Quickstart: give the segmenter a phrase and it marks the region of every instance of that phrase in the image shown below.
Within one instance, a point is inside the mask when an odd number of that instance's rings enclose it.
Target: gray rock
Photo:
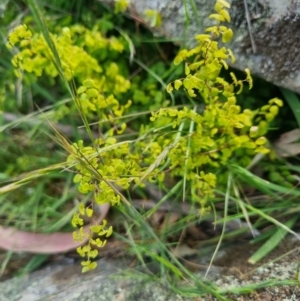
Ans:
[[[81,272],[81,267],[79,262],[75,263],[65,263],[65,262],[50,264],[40,270],[24,276],[10,279],[0,283],[0,301],[109,301],[113,300],[122,301],[137,301],[141,300],[154,301],[163,301],[167,300],[174,301],[179,301],[186,300],[178,295],[174,294],[162,280],[159,282],[153,282],[147,277],[143,277],[142,274],[137,277],[117,277],[124,268],[124,261],[118,260],[111,262],[105,258],[98,261],[98,267],[95,271],[83,274]]]
[[[68,262],[64,261],[52,263],[37,271],[22,277],[15,277],[0,283],[0,301],[115,301],[191,301],[200,296],[195,289],[195,295],[189,298],[173,293],[166,279],[159,278],[154,275],[148,276],[139,269],[133,270],[129,268],[131,261],[123,259],[103,259],[98,260],[98,268],[92,272],[81,274],[80,262]],[[226,289],[249,285],[272,279],[281,280],[295,280],[299,267],[299,259],[300,253],[298,240],[288,238],[277,250],[270,254],[267,260],[255,267],[247,263],[248,259],[258,247],[245,242],[241,243],[233,242],[228,246],[220,251],[208,275],[208,279],[221,288]],[[256,291],[247,295],[235,296],[233,300],[245,301],[262,300],[300,300],[300,285],[292,286],[286,285],[280,287],[276,286]],[[211,257],[211,255],[197,257],[192,261],[204,269],[196,272],[195,276],[200,279],[204,279],[204,274]],[[218,301],[211,296],[202,297],[201,301]],[[180,287],[188,287],[190,282],[179,282]],[[281,256],[288,251],[287,256]]]
[[[292,90],[300,94],[300,0],[226,0],[232,4],[230,11],[232,21],[229,25],[234,31],[235,35],[233,41],[230,46],[239,60],[232,66],[242,70],[248,68],[256,75],[275,84]],[[161,14],[163,22],[161,28],[156,29],[152,29],[156,34],[172,38],[182,43],[192,44],[195,35],[203,32],[207,26],[211,26],[212,22],[208,19],[208,15],[213,12],[214,0],[195,0],[191,1],[175,0],[131,0],[129,14],[135,18],[145,20],[145,10],[150,9],[155,10]],[[247,23],[245,4],[247,4],[249,18],[251,25]],[[111,0],[104,0],[104,2],[111,2]]]

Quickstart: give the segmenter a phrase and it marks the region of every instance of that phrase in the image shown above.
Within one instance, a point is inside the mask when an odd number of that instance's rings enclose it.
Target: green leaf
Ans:
[[[230,3],[229,3],[225,0],[217,0],[217,3],[222,5],[223,7],[230,8],[231,7]]]
[[[209,19],[215,19],[217,21],[221,22],[225,21],[225,19],[222,15],[218,14],[211,14],[210,16],[209,14]]]
[[[188,89],[187,91],[190,97],[196,97],[197,96],[194,91],[193,89]]]
[[[252,89],[253,85],[253,81],[251,76],[250,71],[247,67],[245,70],[245,71],[247,75],[246,80],[248,81],[249,85],[249,89]]]
[[[102,229],[103,228],[99,225],[92,225],[91,227],[90,225],[90,230],[94,233],[99,233]]]
[[[229,49],[227,49],[228,55],[231,59],[232,63],[235,63],[236,60],[234,55],[232,51]]]
[[[237,83],[240,87],[238,91],[237,90],[236,94],[240,94],[243,90],[243,83],[240,79]]]
[[[106,233],[106,237],[112,236],[110,235],[113,233],[113,229],[112,226],[110,226],[107,231]]]
[[[224,6],[219,2],[217,1],[214,7],[214,10],[218,12],[219,14],[219,11],[223,9]]]
[[[190,70],[188,65],[189,64],[185,63],[185,75],[189,75],[190,74]]]
[[[86,213],[88,217],[91,217],[93,214],[93,209],[87,208],[86,209]]]
[[[230,72],[230,75],[235,85],[237,85],[237,79],[234,73],[232,72]]]
[[[174,86],[177,91],[182,85],[182,81],[180,80],[175,80]]]
[[[211,36],[207,34],[199,34],[195,36],[195,39],[200,42],[204,41],[208,41],[208,43],[211,39]]]
[[[190,77],[187,77],[189,78],[185,78],[183,81],[183,84],[186,89],[188,90],[194,87],[194,85]]]
[[[176,65],[180,64],[184,59],[185,61],[186,56],[188,52],[186,49],[184,49],[180,51],[177,55],[174,60],[174,64]]]
[[[94,81],[90,79],[85,80],[83,82],[83,86],[87,88],[93,88],[94,86]]]
[[[88,96],[89,97],[96,97],[100,94],[99,93],[96,89],[92,88],[90,90],[89,88],[86,92],[86,93]]]
[[[82,86],[77,89],[77,94],[80,94],[86,91],[87,88],[84,86]]]
[[[229,68],[227,63],[223,60],[220,60],[220,64],[221,62],[222,64],[227,71],[228,69]]]
[[[85,205],[82,203],[80,203],[79,208],[79,212],[81,215],[85,215]]]
[[[274,99],[269,100],[269,104],[274,104],[274,102],[277,106],[282,107],[283,105],[283,101],[281,99],[277,98],[272,98]]]
[[[154,10],[148,9],[145,12],[146,19],[149,23],[151,27],[160,27],[162,23],[162,18],[159,12]]]
[[[228,59],[228,56],[226,52],[226,50],[224,47],[214,52],[213,55],[214,57],[222,59]]]
[[[82,272],[83,273],[87,272],[96,268],[97,267],[97,263],[95,262],[85,261],[87,262],[83,261],[81,264],[83,265]]]
[[[230,22],[231,20],[230,16],[227,10],[223,9],[219,11],[219,14],[222,15],[227,22]]]
[[[258,145],[262,145],[266,144],[267,140],[265,137],[260,137],[254,142]]]
[[[166,90],[169,94],[170,93],[174,90],[173,89],[172,83],[169,83],[166,88]]]
[[[129,5],[129,0],[116,0],[115,3],[115,8],[114,12],[116,13],[120,13],[125,12]]]
[[[230,42],[233,36],[233,32],[230,28],[228,29],[224,32],[222,34],[222,42],[225,43],[226,43]]]

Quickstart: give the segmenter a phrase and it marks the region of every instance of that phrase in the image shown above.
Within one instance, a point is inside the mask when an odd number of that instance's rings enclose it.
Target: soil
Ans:
[[[213,278],[216,285],[222,287],[238,287],[246,285],[258,283],[269,280],[274,279],[274,283],[279,280],[296,280],[300,254],[300,245],[298,240],[288,238],[275,249],[267,258],[255,265],[248,263],[249,257],[257,250],[258,246],[254,245],[245,244],[231,248],[213,264],[223,268],[222,273],[216,277]],[[298,285],[291,285],[275,286],[259,289],[245,295],[239,295],[229,294],[228,297],[236,301],[279,301],[300,300],[300,280]],[[213,298],[207,298],[203,300],[217,300]]]

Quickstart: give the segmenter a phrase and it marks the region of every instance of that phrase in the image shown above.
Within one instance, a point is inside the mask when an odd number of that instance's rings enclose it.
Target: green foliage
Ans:
[[[4,223],[28,231],[53,232],[74,228],[73,240],[87,242],[76,250],[82,258],[82,272],[88,272],[96,267],[95,259],[113,232],[110,220],[96,225],[98,206],[109,203],[122,213],[122,218],[114,222],[114,234],[125,242],[143,264],[145,255],[160,264],[160,276],[170,280],[178,277],[188,279],[195,290],[196,294],[211,293],[219,300],[225,300],[224,291],[208,285],[187,270],[174,256],[172,249],[178,241],[173,235],[182,231],[186,226],[216,216],[215,224],[223,224],[223,234],[205,243],[219,242],[212,256],[212,262],[223,239],[244,233],[245,229],[240,229],[228,235],[225,230],[226,223],[234,218],[244,218],[253,229],[270,228],[254,240],[270,239],[254,256],[260,259],[281,241],[284,233],[292,233],[290,221],[297,222],[299,191],[297,185],[296,166],[287,167],[285,159],[278,160],[274,151],[269,152],[268,137],[277,137],[274,128],[280,128],[280,118],[273,119],[278,114],[282,114],[288,107],[278,110],[282,103],[265,83],[257,84],[258,79],[254,79],[254,90],[250,71],[241,72],[228,70],[228,60],[234,62],[235,57],[225,44],[232,39],[233,32],[223,22],[230,22],[229,5],[225,0],[218,0],[214,12],[210,17],[214,25],[196,37],[195,48],[180,50],[171,67],[168,60],[174,56],[166,44],[159,44],[157,38],[151,40],[142,26],[134,33],[137,23],[112,14],[109,7],[99,9],[99,3],[86,3],[79,15],[55,15],[55,25],[51,15],[45,14],[45,21],[34,12],[42,33],[37,30],[30,14],[23,19],[24,23],[12,32],[0,66],[5,75],[0,80],[0,105],[5,112],[31,113],[6,124],[2,122],[0,137],[4,143],[0,151],[3,170],[0,174],[1,180],[27,172],[0,189],[0,210]],[[149,225],[148,219],[165,201],[175,203],[181,201],[189,202],[190,212],[176,223],[159,230]],[[138,196],[152,196],[147,182],[155,183],[154,187],[165,192],[151,210],[136,208],[130,202]],[[69,153],[68,159],[44,133],[51,127],[56,134],[55,140]],[[161,20],[156,11],[144,11],[150,26],[158,26]],[[115,11],[125,11],[129,1],[115,1]],[[15,73],[21,76],[16,79],[8,62],[10,54],[14,56]],[[60,5],[80,9],[80,1],[71,1]],[[126,229],[126,235],[118,234],[118,222]],[[79,118],[83,119],[88,135],[79,127],[82,123]],[[5,20],[12,22],[11,14],[5,14]],[[185,293],[176,283],[173,289]],[[255,188],[255,198],[247,191]],[[258,169],[251,169],[261,159]],[[234,288],[235,292],[243,292],[243,288]],[[35,102],[43,112],[35,110]],[[265,194],[259,199],[258,191]],[[70,143],[62,134],[75,143]],[[178,49],[173,45],[171,51]]]
[[[123,192],[130,195],[131,189],[138,186],[143,188],[145,180],[168,188],[167,178],[182,180],[182,198],[200,207],[198,214],[200,218],[210,211],[216,188],[224,189],[228,175],[227,166],[233,161],[243,167],[247,167],[256,153],[269,154],[267,134],[274,119],[283,103],[278,98],[274,98],[258,109],[241,108],[237,103],[238,95],[243,91],[245,83],[252,89],[253,82],[249,70],[245,70],[245,79],[240,80],[232,71],[228,80],[220,72],[228,69],[227,60],[236,61],[232,51],[224,45],[232,39],[233,31],[222,23],[230,22],[229,5],[225,0],[216,0],[215,13],[209,16],[215,24],[196,36],[196,46],[191,49],[181,49],[173,61],[179,70],[184,69],[185,75],[179,76],[166,86],[166,91],[178,94],[183,91],[186,99],[192,99],[194,104],[192,108],[186,100],[183,107],[169,106],[169,99],[165,99],[164,91],[159,90],[156,79],[164,83],[159,76],[167,71],[164,66],[155,65],[151,70],[156,78],[137,76],[130,81],[129,76],[131,70],[128,62],[121,58],[121,54],[129,55],[132,41],[123,33],[118,36],[107,34],[113,25],[106,19],[98,20],[92,28],[77,24],[53,28],[51,38],[60,60],[65,79],[75,86],[74,102],[78,106],[65,107],[56,112],[55,120],[67,115],[77,107],[81,116],[91,121],[101,121],[97,128],[100,136],[89,143],[80,139],[75,143],[71,144],[59,136],[61,143],[69,153],[66,164],[76,173],[72,181],[77,184],[78,191],[86,196],[93,195],[91,203],[81,202],[78,211],[74,213],[71,223],[76,229],[72,236],[76,242],[87,238],[87,244],[76,249],[84,259],[82,271],[86,272],[97,267],[94,259],[98,254],[98,248],[104,246],[107,238],[112,234],[112,227],[105,221],[100,225],[91,224],[84,228],[87,221],[93,221],[96,205],[107,203],[118,206],[122,202],[130,209],[130,202],[123,196]],[[62,91],[64,85],[59,80],[59,75],[52,50],[44,36],[39,33],[32,34],[26,25],[20,25],[10,34],[8,48],[19,47],[19,52],[15,54],[12,60],[16,73],[28,85],[44,79],[49,86],[59,85]],[[152,111],[150,120],[143,124],[138,124],[139,130],[132,139],[125,140],[125,135],[129,134],[130,124],[128,116],[140,110]],[[160,26],[160,16],[154,11],[146,11],[152,26]],[[124,11],[127,7],[128,1],[116,1],[116,11]],[[172,264],[167,263],[163,257],[150,253],[160,262],[174,271]],[[20,165],[25,164],[20,158]],[[177,70],[173,74],[181,74]]]
[[[105,38],[99,31],[96,25],[91,31],[81,25],[74,25],[69,28],[67,27],[63,28],[61,33],[57,35],[52,35],[52,39],[57,50],[60,58],[65,76],[67,80],[75,79],[80,83],[89,78],[93,79],[97,88],[103,92],[109,93],[114,92],[115,95],[126,92],[130,87],[129,81],[121,75],[117,64],[113,62],[107,63],[104,70],[99,64],[99,53],[101,53],[101,60],[106,60],[110,51],[114,56],[114,52],[121,53],[124,51],[124,41],[115,37]],[[58,76],[58,72],[55,67],[54,58],[44,38],[41,34],[36,34],[32,36],[26,25],[20,25],[10,34],[8,48],[19,44],[21,51],[13,57],[12,63],[18,70],[18,76],[23,71],[34,74],[36,78],[44,75],[47,77],[54,78]]]
[[[247,68],[245,80],[238,80],[234,73],[229,73],[233,81],[229,82],[220,76],[221,70],[228,68],[226,60],[230,59],[233,63],[235,58],[231,50],[224,46],[220,47],[217,39],[220,37],[223,43],[229,42],[233,34],[231,29],[225,26],[221,22],[230,21],[229,4],[225,1],[218,0],[215,6],[216,13],[209,16],[218,24],[207,28],[205,34],[200,34],[195,37],[197,44],[194,48],[180,50],[174,61],[175,66],[184,63],[185,69],[185,77],[177,79],[167,85],[167,91],[184,89],[189,97],[195,98],[198,104],[191,108],[186,106],[181,109],[170,107],[163,107],[152,113],[150,124],[141,128],[138,140],[122,141],[121,135],[126,130],[127,124],[120,121],[126,110],[130,112],[131,100],[121,104],[116,98],[129,91],[131,84],[114,61],[115,53],[122,53],[126,47],[126,41],[122,38],[103,36],[97,24],[91,30],[81,25],[66,26],[57,34],[52,34],[51,38],[58,52],[65,78],[69,81],[74,81],[79,86],[76,93],[76,101],[82,114],[90,118],[96,114],[102,122],[106,122],[113,126],[101,128],[101,138],[95,140],[92,145],[85,147],[82,140],[66,148],[70,153],[67,162],[75,168],[76,175],[74,179],[80,193],[84,194],[93,193],[94,199],[93,205],[107,203],[118,206],[123,198],[119,190],[128,191],[134,185],[142,186],[145,180],[156,183],[163,183],[166,174],[184,179],[184,191],[189,201],[200,205],[200,216],[210,210],[209,201],[214,195],[214,190],[218,182],[222,184],[222,178],[217,176],[218,170],[226,166],[232,157],[237,157],[242,166],[246,166],[256,153],[268,153],[266,134],[268,130],[268,125],[278,113],[278,107],[282,106],[282,101],[274,99],[258,110],[241,109],[236,102],[236,95],[242,92],[245,82],[252,88],[252,78]],[[31,73],[30,80],[35,80],[43,75],[51,80],[58,76],[53,55],[42,34],[32,34],[25,25],[20,25],[9,37],[9,48],[19,45],[20,51],[11,59],[19,76],[26,76]],[[71,224],[78,229],[74,233],[74,239],[81,242],[84,237],[88,238],[88,244],[77,249],[80,255],[87,258],[82,263],[84,272],[95,268],[97,264],[93,260],[99,252],[93,246],[101,247],[105,245],[105,240],[100,240],[101,235],[107,237],[112,233],[112,227],[106,228],[106,221],[101,225],[92,225],[85,232],[83,216],[92,217],[95,210],[80,203],[79,212],[74,214]],[[150,85],[148,97],[134,86],[133,100],[150,107],[155,96],[151,94],[155,86]],[[124,10],[119,0],[117,10]],[[157,103],[163,102],[160,96]]]
[[[146,21],[150,24],[151,27],[160,27],[162,23],[162,19],[160,14],[157,11],[148,9],[145,12]]]
[[[233,62],[235,59],[231,51],[225,47],[219,48],[219,43],[212,39],[221,35],[229,30],[225,26],[217,25],[206,29],[212,34],[201,34],[196,36],[197,46],[189,50],[185,49],[181,50],[174,60],[175,64],[185,63],[185,78],[176,80],[167,87],[168,92],[183,87],[190,97],[200,96],[205,105],[204,111],[199,115],[196,107],[192,109],[185,108],[181,110],[170,108],[161,109],[152,114],[151,120],[158,122],[160,126],[165,123],[170,123],[175,130],[184,123],[186,128],[190,128],[186,135],[182,135],[180,142],[171,150],[168,156],[171,168],[172,174],[176,176],[183,176],[190,182],[192,201],[199,201],[203,206],[212,195],[216,182],[216,171],[226,165],[232,157],[241,156],[240,162],[241,166],[247,166],[256,153],[268,154],[267,140],[264,136],[268,130],[268,125],[278,113],[278,108],[284,104],[278,99],[273,99],[259,110],[253,111],[246,109],[242,111],[236,103],[236,95],[242,92],[244,82],[248,82],[252,88],[252,79],[248,68],[246,72],[246,80],[237,80],[236,76],[231,71],[232,84],[219,76],[222,68],[227,68],[226,59],[231,58]],[[225,10],[225,5],[217,2],[216,11]],[[211,172],[205,174],[206,169]]]
[[[290,168],[284,164],[286,163],[282,160],[274,159],[272,163],[268,161],[268,164],[264,164],[263,169],[263,170],[266,174],[270,182],[278,184],[285,187],[292,188],[296,185],[297,180],[289,169]]]
[[[129,0],[116,0],[115,3],[115,13],[118,13],[126,11],[127,7],[128,9],[129,4]]]

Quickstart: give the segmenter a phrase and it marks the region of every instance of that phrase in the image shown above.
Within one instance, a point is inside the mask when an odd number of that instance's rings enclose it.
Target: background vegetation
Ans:
[[[202,142],[190,139],[196,132],[197,120],[190,116],[188,122],[178,122],[173,128],[174,116],[184,107],[200,116],[208,105],[205,95],[200,93],[195,99],[183,89],[168,94],[166,90],[169,84],[187,76],[184,64],[172,64],[180,48],[169,40],[154,37],[147,27],[138,20],[132,20],[100,2],[63,1],[43,2],[40,8],[32,1],[25,2],[9,1],[2,7],[0,73],[0,142],[0,209],[1,225],[10,226],[27,231],[47,233],[74,231],[71,223],[78,225],[74,217],[80,209],[79,204],[85,204],[84,211],[91,207],[93,197],[101,203],[106,200],[115,204],[113,214],[123,218],[108,220],[109,225],[114,224],[114,237],[125,242],[125,251],[135,254],[142,265],[146,265],[146,259],[158,263],[161,269],[158,276],[166,276],[172,284],[177,278],[191,279],[201,293],[211,293],[221,300],[225,300],[217,289],[198,279],[174,256],[171,249],[182,244],[186,225],[203,225],[204,221],[221,225],[220,231],[206,239],[207,245],[201,252],[210,252],[213,259],[221,243],[251,232],[263,234],[254,238],[253,242],[266,242],[249,261],[256,262],[272,250],[298,222],[299,173],[297,152],[288,155],[275,151],[276,142],[283,133],[299,128],[299,101],[295,94],[254,78],[253,89],[244,88],[241,94],[236,95],[238,106],[252,111],[258,123],[267,115],[260,108],[268,105],[268,101],[278,97],[284,100],[284,105],[262,134],[269,138],[266,146],[272,151],[260,156],[243,145],[232,145],[231,150],[221,164],[216,164],[221,157],[211,157],[209,161],[193,166],[193,175],[202,176],[201,189],[205,197],[199,196],[199,190],[194,187],[185,156],[200,156],[198,148]],[[101,177],[93,172],[93,155],[101,148],[105,149],[100,156],[108,166],[120,166],[121,176],[110,169],[101,169],[101,176],[114,177],[119,180],[114,187],[121,192],[113,194],[104,183],[99,193],[89,186],[91,176],[101,183]],[[158,229],[149,218],[165,204],[180,204],[185,199],[190,208],[173,223],[160,221]],[[31,44],[7,48],[7,36],[20,24],[25,24],[32,31]],[[32,270],[47,259],[47,255],[34,255],[24,271]],[[236,228],[234,232],[226,232],[226,224],[233,220],[244,222],[250,227]],[[144,209],[128,205],[151,198],[156,204]],[[49,46],[48,31],[52,33],[56,48],[51,49],[53,64],[47,60]],[[184,143],[173,154],[181,163],[172,162],[173,142],[185,138]],[[1,266],[3,274],[13,254],[7,251]],[[220,78],[232,83],[231,70],[222,70]],[[159,25],[159,17],[150,13],[152,25]],[[220,117],[215,115],[213,129],[219,126]],[[246,134],[236,129],[230,138]],[[238,78],[245,78],[246,74],[234,71]],[[163,107],[166,113],[153,114]],[[207,175],[215,175],[218,180],[208,179]],[[41,32],[44,36],[48,44],[43,44]],[[104,96],[102,102],[96,89]],[[77,168],[69,165],[76,160]],[[63,65],[65,61],[71,62],[70,66]],[[41,11],[45,19],[39,17]],[[28,48],[34,55],[28,54]]]

